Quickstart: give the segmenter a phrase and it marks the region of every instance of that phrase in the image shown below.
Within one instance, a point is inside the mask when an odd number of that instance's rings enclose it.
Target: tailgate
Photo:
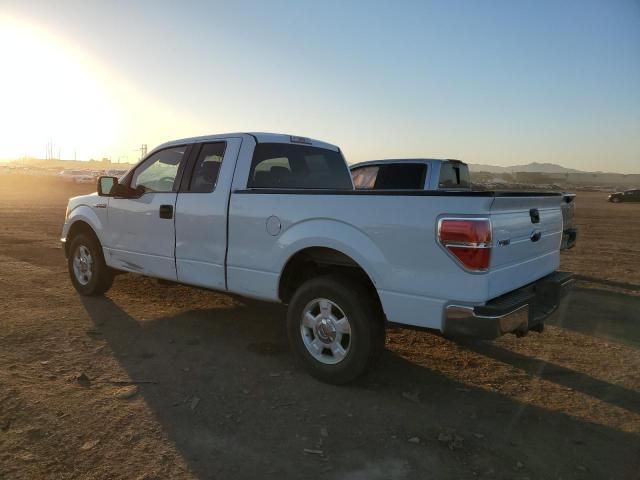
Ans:
[[[491,296],[497,296],[532,282],[556,270],[559,265],[559,252],[563,227],[562,205],[563,199],[562,195],[533,196],[497,196],[491,207],[492,239],[493,247],[491,256],[489,292]]]

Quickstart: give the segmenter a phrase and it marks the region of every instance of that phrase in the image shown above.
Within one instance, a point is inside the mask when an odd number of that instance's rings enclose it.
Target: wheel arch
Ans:
[[[92,236],[101,246],[100,240],[94,228],[86,221],[82,219],[79,219],[74,222],[71,225],[66,236],[65,247],[65,255],[69,257],[69,249],[72,242],[75,237],[80,234],[86,234]]]
[[[336,249],[324,246],[310,246],[299,250],[289,257],[285,264],[279,279],[278,290],[278,297],[284,304],[288,303],[299,286],[310,279],[322,275],[339,274],[355,279],[361,282],[382,309],[382,305],[375,284],[370,275],[359,263],[350,256]]]

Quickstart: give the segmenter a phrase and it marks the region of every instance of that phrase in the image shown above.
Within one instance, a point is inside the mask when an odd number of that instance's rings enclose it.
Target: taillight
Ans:
[[[439,220],[438,231],[438,239],[442,246],[449,252],[465,267],[470,270],[477,271],[484,271],[488,269],[491,255],[491,243],[492,237],[491,224],[489,220],[485,218],[479,219],[445,219]]]

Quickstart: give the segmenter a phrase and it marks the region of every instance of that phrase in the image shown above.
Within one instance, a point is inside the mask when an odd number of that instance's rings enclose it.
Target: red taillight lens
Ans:
[[[438,238],[441,244],[467,268],[473,270],[480,271],[487,270],[489,266],[491,253],[491,225],[489,219],[441,219],[438,230]]]

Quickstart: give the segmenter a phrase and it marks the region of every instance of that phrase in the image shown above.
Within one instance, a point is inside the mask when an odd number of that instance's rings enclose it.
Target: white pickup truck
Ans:
[[[506,333],[525,334],[530,330],[541,331],[545,317],[555,310],[574,280],[570,274],[557,271],[563,226],[561,194],[516,192],[356,190],[339,147],[308,138],[262,133],[239,133],[182,139],[160,145],[119,181],[114,177],[100,177],[97,193],[70,199],[62,235],[72,283],[81,295],[99,295],[109,290],[116,272],[130,272],[288,305],[287,326],[291,346],[312,374],[331,383],[347,383],[366,371],[384,350],[386,322],[435,330],[447,335],[468,335],[490,339]]]

